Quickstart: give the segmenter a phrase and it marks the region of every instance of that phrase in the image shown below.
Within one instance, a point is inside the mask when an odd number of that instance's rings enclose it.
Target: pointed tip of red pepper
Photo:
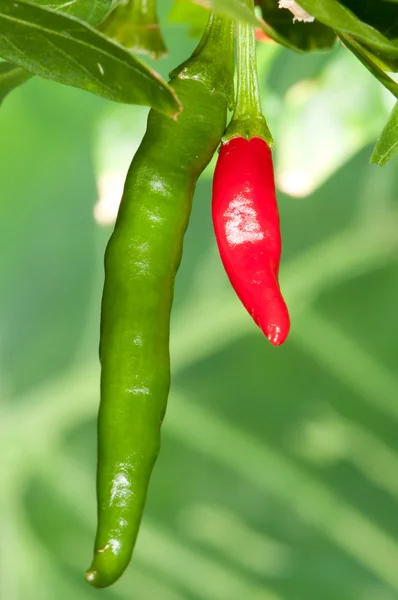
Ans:
[[[284,343],[288,335],[289,331],[289,327],[285,327],[283,328],[276,324],[270,324],[266,332],[264,332],[271,344],[275,346],[279,346]]]
[[[281,295],[279,295],[278,302],[274,305],[271,314],[268,309],[265,314],[259,320],[259,325],[265,335],[272,345],[279,346],[285,342],[288,336],[290,328],[290,319],[287,307]]]

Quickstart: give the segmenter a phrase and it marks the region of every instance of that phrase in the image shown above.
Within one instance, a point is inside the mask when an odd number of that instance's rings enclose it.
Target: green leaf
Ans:
[[[390,3],[382,2],[374,2],[374,0],[362,0],[360,3],[355,0],[344,0],[345,6],[351,10],[360,20],[376,29],[387,38],[397,44],[398,42],[398,16],[397,7]],[[398,72],[398,59],[390,56],[381,49],[368,47],[376,57],[376,62],[382,68],[390,72]]]
[[[397,7],[391,4],[380,2],[376,2],[373,0],[361,0],[359,3],[358,0],[344,0],[344,5],[352,11],[360,20],[376,29],[386,37],[391,40],[398,39],[398,16]]]
[[[154,60],[167,56],[167,51],[158,22],[156,0],[130,0],[119,5],[99,27],[99,30],[107,36],[115,40],[135,53],[141,53],[149,55]]]
[[[32,74],[25,70],[20,67],[11,64],[3,61],[0,65],[0,105],[8,93],[31,78]]]
[[[396,102],[389,119],[381,135],[376,144],[371,157],[371,163],[379,164],[381,167],[385,164],[394,156],[398,155],[398,102]]]
[[[339,32],[350,34],[358,38],[367,44],[384,52],[392,58],[398,58],[398,46],[395,42],[388,39],[381,33],[369,25],[363,22],[359,19],[348,9],[336,0],[300,0],[300,5],[318,20]]]
[[[0,7],[0,56],[9,61],[18,65],[39,76],[88,91],[104,98],[123,103],[147,105],[170,116],[177,114],[180,107],[173,91],[158,75],[137,59],[128,51],[87,25],[72,17],[27,3],[10,0],[2,0]]]
[[[331,48],[336,40],[335,32],[330,28],[317,21],[310,23],[293,23],[292,15],[289,11],[280,9],[274,0],[261,0],[260,4],[263,17],[267,24],[275,33],[279,35],[279,41],[284,40],[287,47],[300,51],[307,51]]]
[[[387,56],[383,53],[374,48],[372,48],[362,43],[362,45],[374,62],[383,70],[387,72],[394,73],[398,72],[398,58],[391,58]]]
[[[341,40],[344,44],[362,63],[372,74],[376,78],[398,99],[398,84],[386,74],[383,70],[379,68],[367,53],[364,48],[349,35],[344,35],[340,33],[339,36]]]
[[[32,3],[74,16],[94,26],[100,23],[104,18],[115,6],[115,0],[75,0],[72,2],[65,2],[65,0],[53,0],[51,3],[46,0],[36,0]],[[0,80],[0,101],[15,88],[31,78],[32,74],[19,67],[10,64],[7,69],[4,68],[6,72],[6,79]]]
[[[50,9],[74,16],[94,26],[100,23],[113,8],[113,4],[112,0],[75,0],[71,1],[63,0],[34,0],[31,2],[44,8]]]

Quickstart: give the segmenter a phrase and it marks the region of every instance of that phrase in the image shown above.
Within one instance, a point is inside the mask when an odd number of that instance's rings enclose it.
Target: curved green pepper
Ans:
[[[106,250],[105,267],[105,283],[102,307],[100,355],[102,368],[101,381],[101,398],[98,426],[98,526],[93,563],[86,575],[87,581],[97,587],[108,586],[118,579],[130,561],[143,512],[148,483],[159,449],[161,424],[164,416],[170,383],[169,328],[175,276],[181,260],[183,239],[190,215],[192,200],[197,180],[215,152],[225,128],[227,109],[233,83],[233,26],[230,20],[212,15],[202,39],[192,57],[174,72],[170,81],[184,108],[176,122],[150,110],[146,133],[130,167],[115,228]]]

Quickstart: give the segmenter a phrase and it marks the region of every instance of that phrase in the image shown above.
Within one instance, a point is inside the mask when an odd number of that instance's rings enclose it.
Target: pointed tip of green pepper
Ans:
[[[92,562],[90,568],[85,572],[85,581],[96,588],[104,588],[109,586],[116,582],[123,573],[130,562],[133,546],[127,546],[124,540],[121,539],[120,532],[113,531],[106,543],[98,545],[98,539],[97,541]],[[135,541],[137,531],[129,533]]]
[[[122,574],[130,561],[130,556],[127,561],[121,563],[120,558],[112,551],[110,547],[105,547],[104,549],[96,551],[92,564],[85,574],[85,580],[91,585],[96,588],[103,588],[112,585]]]
[[[93,569],[88,569],[85,574],[85,578],[87,582],[95,587],[100,587],[97,583],[97,571]]]

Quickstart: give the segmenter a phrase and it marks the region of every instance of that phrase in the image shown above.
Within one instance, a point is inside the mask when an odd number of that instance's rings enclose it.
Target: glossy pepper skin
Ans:
[[[142,517],[149,479],[159,450],[161,425],[165,412],[170,383],[169,328],[175,276],[181,260],[184,234],[187,226],[197,179],[214,154],[225,128],[230,86],[233,81],[233,27],[231,22],[216,16],[209,23],[210,33],[191,59],[184,64],[170,82],[185,109],[175,121],[150,110],[146,133],[130,167],[116,224],[106,251],[105,264],[105,282],[102,305],[100,353],[101,365],[101,397],[98,425],[98,468],[97,477],[98,523],[93,562],[86,574],[87,581],[98,588],[108,586],[118,579],[130,561]]]
[[[232,285],[241,301],[251,316],[273,345],[281,345],[288,335],[290,324],[288,311],[279,287],[278,276],[281,251],[281,240],[278,208],[276,198],[271,150],[263,139],[254,137],[249,140],[237,136],[223,144],[218,159],[213,182],[212,216],[217,243],[224,267]]]

